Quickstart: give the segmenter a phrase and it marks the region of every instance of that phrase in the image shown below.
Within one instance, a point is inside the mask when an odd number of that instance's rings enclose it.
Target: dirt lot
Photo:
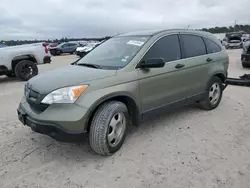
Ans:
[[[34,133],[27,127],[23,126],[17,119],[16,109],[22,95],[24,83],[11,79],[0,77],[0,182],[0,188],[23,188],[27,187],[34,188],[76,188],[91,187],[148,188],[185,188],[189,187],[204,188],[250,188],[250,88],[244,87],[229,86],[226,90],[221,104],[216,110],[208,112],[192,107],[188,107],[171,112],[144,123],[139,127],[131,130],[125,143],[121,150],[111,157],[104,157],[94,154],[88,146],[87,139],[81,144],[59,143],[48,137]],[[240,50],[230,51],[230,65],[229,76],[238,76],[244,73],[250,73],[250,70],[241,68],[240,59]],[[42,72],[62,66],[77,58],[73,55],[69,56],[54,57],[52,65],[40,65],[40,72]]]

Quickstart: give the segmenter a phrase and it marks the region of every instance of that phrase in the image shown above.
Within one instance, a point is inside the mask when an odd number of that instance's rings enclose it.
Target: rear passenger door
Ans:
[[[62,51],[63,53],[67,53],[68,51],[68,47],[69,47],[67,43],[66,43],[62,45]]]
[[[194,97],[198,97],[205,91],[206,83],[207,85],[208,71],[208,67],[209,59],[204,41],[202,37],[192,34],[181,34],[180,36],[182,49],[186,72],[186,76],[189,81],[187,85],[186,94],[187,98]]]
[[[73,43],[69,43],[69,47],[68,52],[70,53],[74,52],[76,48],[76,44]]]

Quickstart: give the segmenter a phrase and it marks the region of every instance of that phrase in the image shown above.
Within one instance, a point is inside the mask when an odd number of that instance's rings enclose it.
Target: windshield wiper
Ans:
[[[89,67],[92,68],[101,69],[101,66],[99,65],[93,64],[83,63],[79,63],[81,64],[76,64],[76,65]]]

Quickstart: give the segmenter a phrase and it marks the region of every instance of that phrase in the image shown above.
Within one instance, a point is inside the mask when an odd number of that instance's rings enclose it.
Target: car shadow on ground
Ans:
[[[18,78],[12,77],[12,78],[4,76],[0,76],[0,84],[3,83],[7,83],[18,82],[22,82],[17,79]]]
[[[88,135],[83,135],[83,137],[80,141],[71,143],[57,141],[53,139],[48,136],[35,133],[31,133],[32,137],[32,142],[33,147],[43,150],[45,156],[50,156],[57,161],[61,161],[61,159],[65,159],[76,162],[77,161],[101,161],[106,158],[93,152],[89,145],[88,139]],[[134,136],[145,136],[139,133],[152,131],[152,128],[155,129],[161,128],[163,126],[175,126],[170,124],[172,118],[181,118],[186,115],[187,111],[192,114],[200,111],[195,105],[191,105],[193,106],[189,106],[177,109],[172,110],[171,112],[167,111],[161,113],[154,116],[149,116],[144,120],[142,121],[140,125],[136,127],[134,126],[130,126],[127,136],[126,141],[124,145],[128,144],[126,142]],[[126,147],[123,147],[122,149],[112,156],[113,157],[120,155],[124,152],[126,153]],[[41,158],[40,154],[38,157]]]

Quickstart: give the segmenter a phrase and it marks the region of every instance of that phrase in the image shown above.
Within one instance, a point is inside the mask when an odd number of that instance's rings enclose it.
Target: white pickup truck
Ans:
[[[39,64],[43,64],[50,63],[51,61],[51,56],[47,47],[46,43],[37,43],[33,44],[21,45],[17,46],[7,47],[0,48],[0,76],[5,75],[9,77],[16,77],[22,81],[26,81],[35,76],[38,74],[38,69],[37,65]]]

